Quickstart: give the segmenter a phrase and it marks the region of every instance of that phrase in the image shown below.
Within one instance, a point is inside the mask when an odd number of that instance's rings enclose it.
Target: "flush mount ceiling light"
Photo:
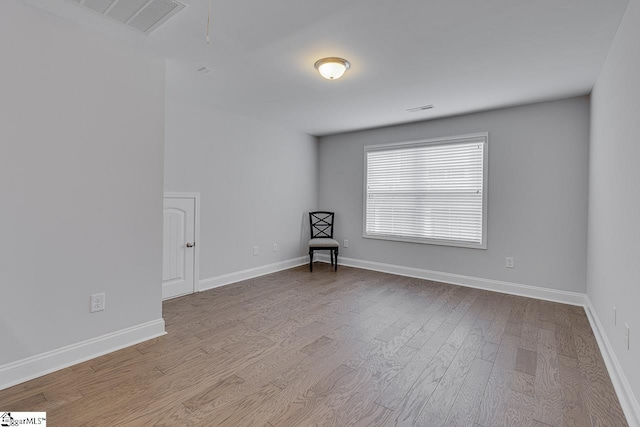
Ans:
[[[323,58],[317,61],[314,66],[325,79],[334,80],[340,78],[350,67],[350,63],[346,60],[341,58],[335,57],[326,57],[328,58]]]

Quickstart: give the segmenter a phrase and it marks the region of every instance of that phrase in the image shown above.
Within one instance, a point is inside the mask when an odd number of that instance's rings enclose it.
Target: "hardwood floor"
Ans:
[[[163,303],[168,335],[54,373],[0,392],[0,410],[46,411],[51,426],[246,426],[269,427],[294,426],[534,426],[623,426],[627,425],[583,308],[345,267],[333,273],[328,265],[317,264],[312,274],[304,266]]]

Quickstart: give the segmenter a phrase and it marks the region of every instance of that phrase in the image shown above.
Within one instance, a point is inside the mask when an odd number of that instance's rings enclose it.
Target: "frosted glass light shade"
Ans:
[[[324,58],[317,61],[314,66],[324,78],[331,80],[339,79],[350,67],[350,63],[346,60],[341,58],[331,57],[329,58]]]

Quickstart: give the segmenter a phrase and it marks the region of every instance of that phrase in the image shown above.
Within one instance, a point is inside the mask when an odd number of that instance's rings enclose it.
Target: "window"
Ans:
[[[365,147],[364,237],[371,238],[486,249],[486,197],[488,133],[477,134],[415,142]]]

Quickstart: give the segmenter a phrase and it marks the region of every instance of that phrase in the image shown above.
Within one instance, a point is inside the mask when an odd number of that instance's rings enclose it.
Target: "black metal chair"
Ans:
[[[326,250],[330,251],[331,257],[331,264],[335,271],[337,271],[339,244],[333,237],[334,213],[323,211],[309,212],[311,241],[309,241],[310,271],[313,272],[313,259],[314,251],[321,250]]]

